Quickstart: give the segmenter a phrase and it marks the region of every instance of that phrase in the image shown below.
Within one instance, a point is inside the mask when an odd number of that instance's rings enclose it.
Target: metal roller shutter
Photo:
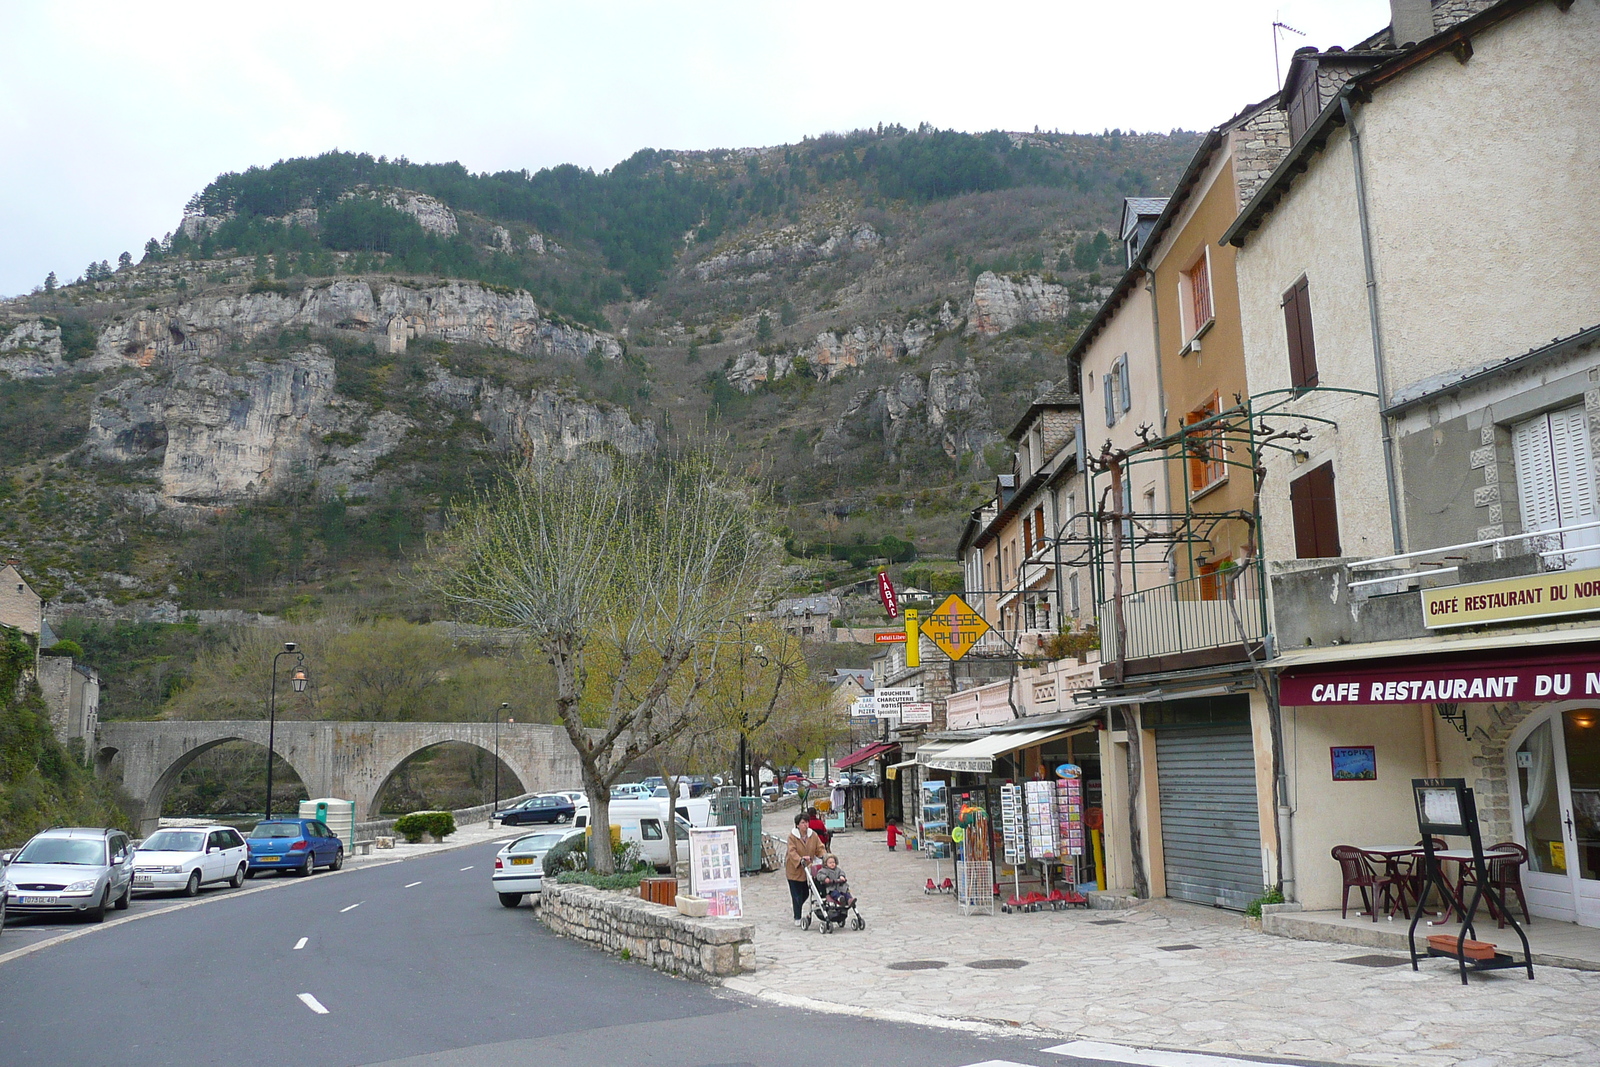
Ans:
[[[1240,911],[1264,891],[1252,737],[1248,723],[1161,727],[1156,730],[1156,753],[1167,896]]]

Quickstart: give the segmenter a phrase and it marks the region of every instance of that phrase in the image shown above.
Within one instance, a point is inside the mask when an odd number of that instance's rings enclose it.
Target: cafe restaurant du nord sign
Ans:
[[[1280,702],[1285,705],[1355,705],[1559,700],[1568,698],[1600,696],[1600,645],[1579,651],[1548,655],[1450,656],[1411,658],[1383,667],[1372,661],[1285,669],[1280,681]]]
[[[1600,567],[1570,572],[1554,572],[1422,590],[1425,623],[1428,628],[1444,628],[1600,612]]]

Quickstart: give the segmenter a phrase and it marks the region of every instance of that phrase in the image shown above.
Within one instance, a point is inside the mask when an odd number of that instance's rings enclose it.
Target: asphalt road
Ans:
[[[155,909],[142,920],[111,925],[0,963],[0,1061],[8,1065],[143,1065],[290,1062],[302,1067],[390,1064],[448,1067],[647,1065],[654,1067],[792,1067],[813,1062],[918,1067],[1018,1064],[1058,1067],[1111,1062],[1050,1053],[1051,1040],[990,1037],[753,1003],[603,955],[545,931],[526,906],[513,911],[501,907],[487,884],[496,846],[483,844],[387,865],[246,884],[273,889],[224,893],[196,907]],[[0,955],[18,948],[11,926],[0,941]]]

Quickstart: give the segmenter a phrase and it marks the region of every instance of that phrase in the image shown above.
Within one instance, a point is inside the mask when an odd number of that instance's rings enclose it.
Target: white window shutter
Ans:
[[[1514,427],[1513,438],[1518,495],[1523,529],[1528,532],[1552,528],[1560,525],[1560,511],[1557,498],[1554,459],[1551,451],[1549,419],[1543,415]]]
[[[1105,420],[1108,427],[1114,426],[1116,421],[1116,411],[1114,395],[1115,373],[1102,375],[1105,410]]]
[[[1596,512],[1596,498],[1592,462],[1590,454],[1586,412],[1581,408],[1573,408],[1549,415],[1551,446],[1558,503],[1562,525],[1594,521]]]
[[[1131,409],[1130,373],[1128,360],[1125,355],[1118,365],[1118,374],[1120,409],[1121,413],[1127,413]]]

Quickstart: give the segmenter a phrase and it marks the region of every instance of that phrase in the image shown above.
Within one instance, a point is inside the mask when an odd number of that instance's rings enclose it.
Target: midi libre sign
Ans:
[[[1424,590],[1422,596],[1425,625],[1430,628],[1445,628],[1600,612],[1600,567],[1570,572],[1556,572]]]

